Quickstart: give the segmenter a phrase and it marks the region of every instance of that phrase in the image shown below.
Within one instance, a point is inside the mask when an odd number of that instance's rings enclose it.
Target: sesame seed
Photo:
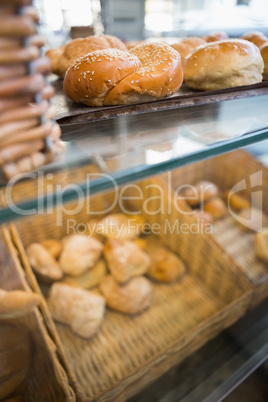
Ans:
[[[139,83],[139,80],[136,80],[135,83]]]
[[[134,80],[132,80],[131,83],[132,85],[134,82]]]
[[[121,70],[121,67],[118,67],[118,70]]]
[[[111,80],[109,79],[106,81],[111,82]]]
[[[78,79],[79,83],[81,80],[79,77]]]
[[[89,80],[92,81],[92,78],[90,76]]]
[[[92,75],[94,75],[94,71],[92,71]]]
[[[101,62],[101,59],[99,59],[96,61]]]
[[[195,63],[194,66],[197,67],[197,63]]]
[[[87,98],[90,96],[86,95],[84,96]]]
[[[172,81],[172,78],[169,78],[169,81]]]

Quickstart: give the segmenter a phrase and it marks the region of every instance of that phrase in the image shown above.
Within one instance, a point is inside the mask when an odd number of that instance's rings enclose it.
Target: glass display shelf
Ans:
[[[133,182],[208,158],[268,139],[268,95],[261,95],[252,97],[225,101],[203,105],[198,105],[141,114],[121,116],[105,120],[92,122],[88,121],[74,124],[61,124],[62,132],[62,139],[65,145],[66,151],[62,161],[48,165],[32,173],[16,177],[8,183],[1,182],[1,192],[3,196],[11,189],[16,196],[17,185],[23,186],[24,191],[17,192],[16,205],[29,215],[41,203],[45,206],[55,207],[59,198],[64,203],[77,200],[79,196],[77,190],[70,187],[62,189],[59,185],[47,194],[34,194],[28,190],[29,183],[42,177],[46,177],[65,172],[65,178],[69,176],[69,184],[77,183],[82,194],[96,194],[113,188],[115,184],[120,185]],[[0,224],[19,218],[20,214],[13,209],[5,207],[5,202],[0,210]],[[81,168],[87,169],[90,174],[93,165],[99,173],[91,176],[89,180],[73,178],[72,172]]]
[[[229,402],[245,401],[267,402],[268,389],[268,299],[249,312],[235,324],[210,341],[197,351],[188,357],[176,367],[174,367],[132,399],[128,402],[144,402],[148,401],[169,402],[217,402],[224,401]]]

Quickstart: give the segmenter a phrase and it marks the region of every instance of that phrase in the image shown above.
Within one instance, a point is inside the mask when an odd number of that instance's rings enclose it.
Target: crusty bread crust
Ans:
[[[225,40],[217,42],[212,42],[197,48],[186,60],[184,66],[184,76],[187,87],[199,90],[213,90],[254,84],[262,81],[263,61],[259,49],[252,43],[245,40],[238,40]]]

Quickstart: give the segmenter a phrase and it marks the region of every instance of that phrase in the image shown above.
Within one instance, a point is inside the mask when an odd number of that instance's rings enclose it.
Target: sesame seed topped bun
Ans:
[[[119,50],[111,49],[93,52],[77,60],[67,71],[64,81],[64,91],[72,100],[93,106],[130,104],[144,102],[162,98],[171,95],[179,89],[182,83],[183,77],[181,61],[180,55],[168,45],[161,43],[151,43],[137,46],[127,53]]]

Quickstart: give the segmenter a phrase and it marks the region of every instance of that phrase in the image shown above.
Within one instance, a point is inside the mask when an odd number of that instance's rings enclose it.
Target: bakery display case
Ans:
[[[38,150],[31,148],[32,130],[15,135],[17,126],[7,126],[6,111],[0,111],[0,151],[2,156],[0,169],[0,355],[0,401],[195,401],[244,400],[265,401],[267,397],[268,317],[267,197],[268,185],[268,83],[264,81],[208,91],[192,89],[184,83],[172,96],[126,104],[88,106],[73,102],[63,93],[63,79],[49,74],[45,65],[40,88],[30,86],[31,96],[23,99],[24,108],[12,119],[19,122],[24,111],[33,110],[38,128],[50,124],[49,128],[38,140]],[[2,4],[7,16],[20,9],[19,17],[37,20],[28,0],[14,0],[14,5]],[[60,160],[51,156],[39,164],[21,163],[21,157],[31,157],[36,152],[46,156],[54,146],[62,156]],[[27,152],[11,159],[6,138],[14,138],[20,145],[27,140]],[[31,80],[36,72],[36,61],[26,60],[27,69],[20,72]],[[51,99],[42,102],[42,88],[49,88]],[[28,41],[13,40],[14,47],[28,48]],[[4,77],[0,81],[0,105],[5,96]],[[15,90],[8,98],[17,104],[21,99]],[[3,70],[9,80],[13,72],[7,65]],[[108,37],[103,37],[102,44],[106,52]],[[0,54],[7,41],[0,41]],[[18,170],[10,170],[10,161]],[[0,36],[8,29],[4,24]],[[57,136],[61,128],[61,142]]]

